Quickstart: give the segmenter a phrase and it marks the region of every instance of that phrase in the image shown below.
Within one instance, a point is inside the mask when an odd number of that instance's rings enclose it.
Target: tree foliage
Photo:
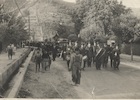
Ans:
[[[138,19],[134,16],[130,13],[132,13],[131,9],[125,7],[122,3],[123,2],[119,2],[116,0],[77,0],[77,2],[75,10],[72,13],[71,11],[71,15],[75,24],[76,32],[81,34],[82,38],[87,39],[88,39],[96,34],[99,35],[115,35],[120,38],[121,41],[123,41],[127,42],[136,35],[138,36],[139,30],[139,19]]]
[[[5,46],[11,43],[18,44],[22,41],[25,40],[27,40],[29,36],[27,30],[25,29],[26,25],[25,27],[25,23],[22,18],[23,17],[17,17],[17,14],[6,14],[2,15],[4,13],[1,13],[2,17],[1,19],[0,26],[0,41],[2,41],[4,46]]]

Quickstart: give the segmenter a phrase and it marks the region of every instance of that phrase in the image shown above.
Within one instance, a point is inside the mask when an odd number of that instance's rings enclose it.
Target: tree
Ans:
[[[77,0],[77,5],[74,12],[72,14],[73,21],[75,22],[75,26],[76,28],[83,38],[88,39],[89,39],[89,36],[94,36],[95,34],[100,35],[116,35],[119,39],[120,37],[120,41],[129,41],[132,37],[133,39],[134,34],[138,33],[140,32],[135,32],[135,30],[138,30],[133,28],[136,27],[139,22],[137,18],[130,14],[132,13],[131,9],[125,7],[122,3],[123,2],[119,2],[116,0]]]
[[[22,19],[22,17],[17,17],[17,16],[16,14],[12,15],[14,14],[9,15],[11,14],[8,15],[6,14],[4,15],[3,16],[3,22],[0,23],[0,37],[1,37],[0,39],[3,43],[5,46],[11,43],[18,44],[22,41],[25,40],[27,40],[29,36],[29,35],[26,29],[25,30],[25,26],[26,28],[25,23]]]
[[[128,14],[126,15],[121,15],[118,19],[117,17],[114,21],[114,24],[112,24],[112,30],[113,30],[115,35],[119,37],[120,37],[121,41],[128,43],[130,39],[131,41],[132,37],[133,39],[135,35],[138,36],[137,33],[139,32],[138,27],[137,27],[140,21],[140,20],[135,17],[135,16]]]

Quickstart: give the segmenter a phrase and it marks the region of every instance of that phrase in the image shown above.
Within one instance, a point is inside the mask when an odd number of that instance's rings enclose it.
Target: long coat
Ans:
[[[80,61],[79,62],[75,62],[75,59],[74,61],[76,54],[75,53],[71,55],[70,65],[72,72],[72,81],[76,83],[76,84],[80,84],[81,71],[80,73],[82,60],[82,55],[78,54],[79,57],[80,55]]]

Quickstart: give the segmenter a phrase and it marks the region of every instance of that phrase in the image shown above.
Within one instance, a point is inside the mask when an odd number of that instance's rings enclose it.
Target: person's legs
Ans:
[[[38,68],[37,70],[38,66],[36,62],[36,74],[38,70]]]
[[[74,65],[72,68],[72,80],[75,85],[76,85],[77,79],[77,69]]]
[[[90,57],[89,59],[88,57],[87,62],[88,68],[90,64]]]
[[[85,69],[86,65],[86,61],[84,61],[83,70]]]
[[[8,52],[8,57],[10,60],[10,54]]]
[[[117,61],[117,65],[116,65],[118,70],[119,70],[120,60],[120,58],[118,58]]]
[[[101,70],[102,61],[100,60],[99,59],[98,65],[98,69]]]
[[[47,63],[49,62],[45,62],[45,72],[47,69]]]
[[[62,57],[64,61],[64,52],[62,52]]]
[[[104,68],[107,68],[107,58],[105,58],[104,63]]]
[[[46,62],[42,61],[42,71],[46,70],[45,69],[45,63]]]
[[[111,69],[113,66],[113,59],[111,57],[110,61]]]
[[[80,84],[81,72],[78,68],[77,73],[77,77],[76,84]]]
[[[98,66],[99,66],[98,60],[96,60],[96,70],[98,70]]]
[[[116,68],[116,59],[114,58],[112,62],[112,64],[115,70]]]
[[[101,66],[102,64],[101,59],[97,59],[99,60],[96,60],[96,68],[97,70],[101,70]]]
[[[69,69],[69,65],[70,61],[69,59],[67,62],[68,69]]]
[[[38,63],[38,71],[40,71],[40,63]]]
[[[93,61],[93,65],[95,61],[94,55],[92,59]]]
[[[53,61],[55,61],[55,54],[53,54]]]
[[[89,67],[91,67],[92,59],[91,57],[89,60]]]
[[[11,60],[13,55],[14,54],[11,54]]]
[[[54,54],[54,60],[56,60],[56,54]]]
[[[105,59],[105,66],[107,69],[108,59],[108,54]]]
[[[110,54],[109,56],[110,60],[110,65],[112,69],[113,62],[112,55]]]
[[[49,59],[49,68],[50,70],[51,63],[51,59]]]

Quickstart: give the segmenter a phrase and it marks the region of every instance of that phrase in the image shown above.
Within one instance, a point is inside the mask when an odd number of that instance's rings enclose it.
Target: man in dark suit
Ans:
[[[96,63],[96,68],[97,70],[101,70],[102,60],[105,53],[105,51],[101,45],[99,43],[98,46],[97,53],[95,57]]]
[[[113,66],[113,48],[114,50],[116,46],[114,42],[113,42],[110,48],[110,55],[109,53],[110,59],[110,63],[112,69]]]
[[[57,54],[57,47],[54,43],[52,50],[53,61],[55,61]]]

